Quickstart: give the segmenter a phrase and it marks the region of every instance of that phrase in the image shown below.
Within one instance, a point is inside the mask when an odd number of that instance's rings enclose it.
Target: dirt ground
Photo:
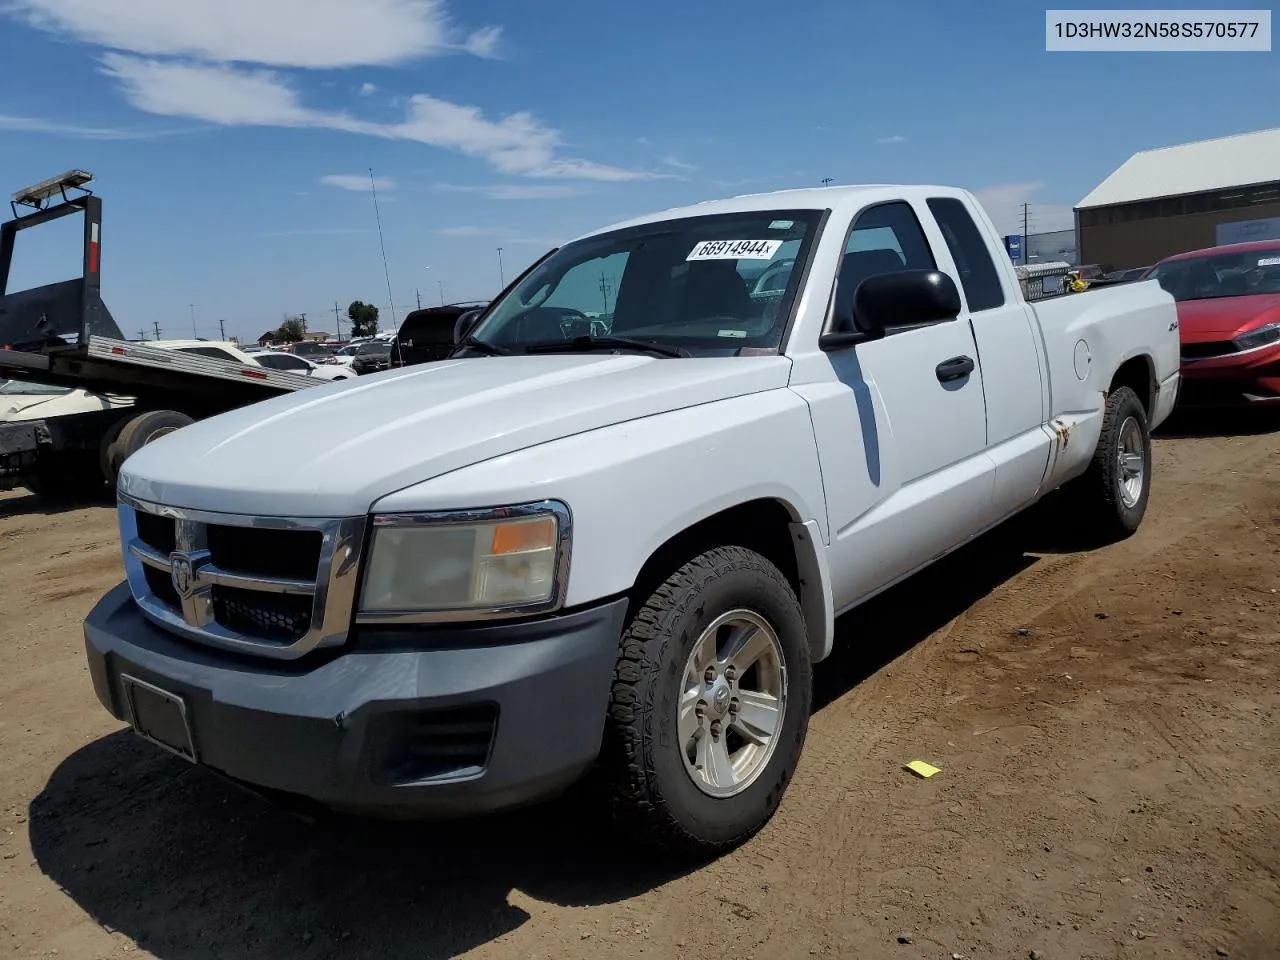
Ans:
[[[590,809],[573,800],[494,820],[442,826],[306,825],[138,740],[98,706],[84,665],[80,619],[121,573],[113,511],[98,506],[48,514],[32,496],[0,495],[0,957],[86,958],[496,958],[653,957],[748,958],[1280,958],[1280,423],[1217,417],[1156,441],[1154,496],[1144,526],[1132,540],[1098,550],[1074,547],[1052,500],[841,621],[842,652],[817,670],[817,707],[801,766],[776,818],[752,843],[710,864],[675,871],[618,852]],[[913,758],[942,769],[926,781],[901,769]]]

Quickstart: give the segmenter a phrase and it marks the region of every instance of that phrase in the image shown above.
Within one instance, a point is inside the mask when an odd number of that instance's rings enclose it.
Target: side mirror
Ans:
[[[819,337],[819,347],[825,351],[841,349],[863,342],[879,339],[895,329],[933,324],[955,319],[962,307],[959,292],[953,280],[942,271],[917,269],[874,275],[860,283],[853,294],[851,316],[836,316],[837,329]]]
[[[474,328],[483,311],[479,309],[475,309],[462,313],[455,322],[454,333],[454,344],[459,343],[469,335]]]

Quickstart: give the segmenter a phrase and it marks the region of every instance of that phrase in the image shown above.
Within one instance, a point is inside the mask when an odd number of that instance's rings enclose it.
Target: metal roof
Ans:
[[[1280,180],[1280,128],[1265,130],[1137,152],[1076,205],[1076,209],[1106,206],[1188,194],[1226,189]]]

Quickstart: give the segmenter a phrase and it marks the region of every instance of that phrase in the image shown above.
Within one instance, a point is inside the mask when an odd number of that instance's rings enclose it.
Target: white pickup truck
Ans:
[[[292,393],[195,423],[147,445],[123,463],[117,490],[127,580],[102,598],[84,623],[90,669],[101,703],[150,741],[275,798],[388,817],[467,815],[549,798],[585,776],[596,777],[634,832],[673,849],[713,851],[741,842],[771,818],[799,760],[811,710],[811,666],[831,653],[834,618],[1070,482],[1076,523],[1122,538],[1140,525],[1151,484],[1150,431],[1170,414],[1179,388],[1175,302],[1155,283],[1131,284],[1027,304],[993,225],[970,193],[949,187],[880,185],[780,192],[698,204],[610,226],[551,251],[476,317],[460,317],[455,358]]]

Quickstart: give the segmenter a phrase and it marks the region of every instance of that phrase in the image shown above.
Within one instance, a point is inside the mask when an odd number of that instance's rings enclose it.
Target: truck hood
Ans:
[[[468,465],[567,436],[639,418],[786,386],[791,362],[782,356],[667,359],[633,355],[583,355],[575,354],[472,358],[423,364],[302,390],[203,420],[154,441],[128,459],[120,473],[119,489],[132,497],[176,507],[265,516],[329,517],[363,515],[380,497]]]
[[[1272,322],[1280,321],[1280,295],[1264,294],[1260,295],[1182,301],[1177,304],[1181,340],[1185,343],[1208,342],[1231,339],[1240,334]]]

